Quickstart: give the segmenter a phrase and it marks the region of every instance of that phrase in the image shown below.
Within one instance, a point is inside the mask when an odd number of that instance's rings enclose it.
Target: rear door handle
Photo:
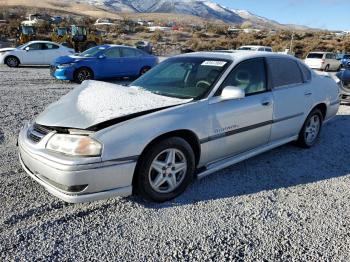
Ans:
[[[307,91],[303,94],[306,96],[311,96],[312,94],[312,92],[308,91]]]

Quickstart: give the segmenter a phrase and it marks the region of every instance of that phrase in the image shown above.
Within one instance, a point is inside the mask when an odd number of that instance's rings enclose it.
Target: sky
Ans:
[[[296,24],[308,26],[314,28],[318,28],[332,30],[343,30],[350,31],[350,0],[215,0],[213,1],[229,8],[248,10],[253,13],[276,21],[283,24]]]

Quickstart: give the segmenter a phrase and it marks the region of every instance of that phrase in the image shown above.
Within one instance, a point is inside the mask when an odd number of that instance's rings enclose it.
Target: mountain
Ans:
[[[109,11],[118,12],[141,13],[162,13],[183,14],[195,16],[207,19],[213,19],[220,20],[227,23],[240,24],[247,22],[258,28],[289,29],[291,28],[296,29],[307,29],[305,27],[294,25],[284,25],[277,22],[254,14],[248,11],[228,8],[209,0],[79,0],[80,3],[86,3]]]
[[[85,0],[88,3],[95,6],[117,12],[128,12],[151,13],[171,13],[191,15],[203,18],[220,20],[229,23],[235,23],[239,24],[244,22],[244,19],[231,10],[220,5],[210,1],[200,0]],[[84,0],[79,1],[84,3]]]
[[[169,21],[175,16],[186,15],[184,19],[193,21],[194,18],[203,20],[207,20],[211,19],[220,21],[231,24],[240,24],[248,23],[257,28],[282,29],[307,29],[307,27],[292,25],[284,25],[277,22],[254,14],[245,10],[232,9],[225,7],[210,0],[58,0],[43,0],[39,1],[35,0],[0,0],[0,6],[20,6],[46,8],[88,15],[95,17],[104,17],[113,18],[120,17],[117,13],[128,13],[134,17],[138,14],[147,14],[152,13],[166,18],[166,14],[171,14]]]

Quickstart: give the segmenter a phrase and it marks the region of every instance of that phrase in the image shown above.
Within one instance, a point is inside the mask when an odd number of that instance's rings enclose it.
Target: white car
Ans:
[[[272,48],[268,46],[262,46],[252,45],[248,45],[246,46],[242,46],[237,49],[237,50],[250,51],[258,51],[273,52]]]
[[[339,107],[339,90],[337,84],[330,77],[317,75],[300,61],[292,56],[263,52],[241,52],[229,53],[211,52],[207,53],[195,53],[169,58],[136,80],[128,87],[96,81],[87,81],[51,105],[32,122],[25,125],[20,132],[18,141],[20,161],[25,171],[35,180],[56,196],[66,201],[75,203],[96,200],[118,195],[125,196],[136,192],[148,199],[161,202],[169,200],[182,193],[195,176],[200,178],[256,155],[295,140],[303,147],[309,148],[317,142],[323,124],[336,115]]]
[[[11,67],[17,67],[21,64],[22,65],[49,65],[57,58],[61,56],[71,55],[75,53],[74,49],[72,49],[56,43],[48,41],[32,41],[27,43],[16,48],[4,48],[0,49],[0,64],[5,64]]]
[[[310,52],[307,56],[305,60],[305,64],[307,64],[310,68],[320,70],[328,71],[332,70],[337,71],[341,68],[341,63],[340,61],[336,59],[336,54],[328,52]]]

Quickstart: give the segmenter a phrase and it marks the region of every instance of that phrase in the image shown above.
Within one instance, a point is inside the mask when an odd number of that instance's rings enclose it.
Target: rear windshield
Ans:
[[[312,53],[308,54],[307,58],[315,58],[322,59],[323,58],[323,54],[321,53]]]

